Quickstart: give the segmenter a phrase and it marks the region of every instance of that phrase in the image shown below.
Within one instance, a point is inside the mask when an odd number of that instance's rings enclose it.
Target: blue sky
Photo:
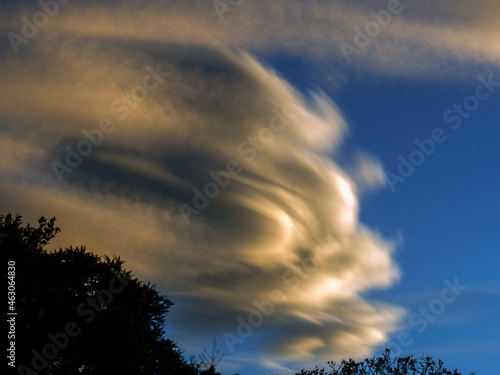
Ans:
[[[0,206],[4,212],[21,212],[28,222],[42,216],[57,216],[62,232],[53,246],[86,245],[98,254],[119,254],[139,278],[155,282],[176,303],[167,319],[167,334],[189,353],[199,353],[215,336],[225,355],[219,367],[223,374],[284,374],[347,357],[365,358],[391,346],[402,355],[423,353],[444,360],[447,366],[465,373],[492,374],[500,351],[498,315],[500,288],[498,277],[498,233],[500,66],[498,3],[485,0],[472,4],[466,1],[401,2],[388,20],[389,4],[383,1],[240,2],[228,12],[217,11],[210,2],[152,1],[140,7],[129,1],[61,5],[33,37],[24,32],[22,17],[32,18],[39,8],[10,6],[1,18],[4,35],[0,71],[5,88],[0,97],[1,173]],[[376,27],[366,47],[356,44],[356,32]],[[239,328],[242,322],[255,322],[248,335]],[[373,11],[385,18],[384,27],[375,25]],[[344,50],[346,43],[359,49],[347,56]]]
[[[406,295],[421,294],[419,302],[407,298],[405,304],[411,311],[421,304],[425,306],[425,299],[437,296],[443,287],[443,279],[456,277],[469,288],[463,300],[456,300],[456,306],[451,306],[420,335],[416,335],[414,344],[405,349],[405,354],[435,351],[435,355],[443,358],[463,371],[475,371],[479,373],[491,373],[495,366],[492,361],[499,349],[497,338],[499,333],[493,312],[498,306],[498,279],[495,265],[499,260],[497,249],[499,244],[497,209],[499,184],[498,173],[500,156],[495,140],[499,134],[498,123],[498,112],[500,97],[493,96],[466,120],[461,128],[455,131],[442,121],[442,113],[454,102],[460,102],[474,91],[476,83],[456,84],[445,82],[406,82],[402,84],[391,83],[385,90],[383,84],[369,85],[371,92],[366,98],[379,121],[387,123],[384,135],[369,131],[366,136],[362,126],[354,131],[353,140],[381,157],[387,170],[396,171],[398,154],[406,156],[415,148],[412,140],[427,138],[435,127],[442,127],[450,137],[446,142],[437,146],[436,152],[427,159],[406,182],[397,185],[394,193],[387,190],[367,199],[361,210],[361,220],[387,233],[400,228],[405,244],[398,252],[397,258],[404,272],[400,285],[396,285],[394,293],[400,301]],[[354,123],[368,123],[369,119],[357,110],[355,105],[347,103],[343,108]]]

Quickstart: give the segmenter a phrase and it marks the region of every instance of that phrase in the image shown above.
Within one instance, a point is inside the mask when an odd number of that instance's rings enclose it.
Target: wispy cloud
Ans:
[[[187,1],[173,1],[159,4],[155,3],[139,6],[132,2],[114,2],[89,6],[69,4],[45,25],[28,45],[24,45],[20,54],[29,54],[30,49],[35,48],[38,40],[52,36],[60,41],[79,37],[90,38],[171,43],[184,43],[211,46],[226,46],[267,53],[278,51],[296,54],[308,54],[310,58],[328,58],[340,65],[346,63],[341,43],[354,44],[358,28],[363,31],[370,22],[380,23],[372,14],[388,9],[388,1],[358,2],[354,4],[346,1],[334,2],[311,1],[305,2],[279,0],[271,2],[243,2],[232,12],[225,13],[225,22],[221,22],[210,1],[203,4]],[[480,0],[472,6],[466,1],[402,1],[395,1],[399,13],[392,15],[390,22],[370,39],[369,44],[359,53],[352,55],[352,63],[359,67],[387,74],[410,75],[437,77],[461,74],[463,64],[482,63],[498,67],[500,59],[499,24],[495,16],[499,10],[499,4],[492,0]],[[2,21],[4,31],[21,33],[23,16],[30,17],[36,9],[23,11],[18,17],[5,17]]]

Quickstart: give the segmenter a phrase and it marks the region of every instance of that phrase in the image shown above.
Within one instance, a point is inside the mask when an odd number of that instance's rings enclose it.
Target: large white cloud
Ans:
[[[86,244],[95,252],[121,255],[141,278],[156,280],[177,303],[183,319],[176,320],[187,332],[195,326],[202,338],[216,329],[228,352],[237,353],[245,336],[238,336],[239,317],[247,318],[256,308],[255,302],[264,303],[279,289],[281,297],[254,336],[272,332],[272,340],[256,340],[256,353],[265,351],[277,358],[329,358],[335,354],[363,355],[386,340],[387,333],[395,329],[402,310],[362,299],[360,292],[376,287],[388,287],[399,275],[391,259],[391,246],[358,223],[358,203],[354,182],[327,156],[341,140],[345,125],[337,109],[323,94],[314,95],[310,104],[282,80],[247,54],[180,45],[114,46],[106,42],[93,44],[92,50],[65,46],[65,53],[48,58],[44,50],[37,55],[37,69],[17,80],[5,78],[11,99],[20,105],[2,107],[4,146],[8,162],[2,163],[1,209],[21,213],[32,219],[39,215],[57,215],[64,230],[55,245]],[[61,173],[61,183],[53,169],[53,162],[67,163],[68,146],[75,150],[85,137],[81,130],[97,129],[102,118],[111,118],[115,127],[71,172]],[[147,66],[169,73],[122,121],[108,106],[136,86],[148,73]],[[232,179],[203,210],[194,203],[194,188],[211,195],[215,185],[205,190],[212,179],[210,172],[218,173],[220,179]],[[36,64],[29,62],[9,68],[20,73]],[[181,211],[179,204],[184,204],[200,212]],[[238,173],[227,175],[228,161]]]

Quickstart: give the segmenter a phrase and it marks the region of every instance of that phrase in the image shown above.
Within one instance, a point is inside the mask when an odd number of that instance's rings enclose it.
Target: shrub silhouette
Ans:
[[[386,349],[384,354],[376,358],[375,356],[370,359],[367,358],[362,361],[356,361],[352,359],[344,360],[338,365],[334,362],[326,362],[329,366],[329,370],[317,367],[313,370],[302,370],[295,375],[392,375],[461,375],[457,370],[451,371],[444,367],[444,363],[440,360],[437,362],[430,357],[421,356],[419,359],[412,356],[391,358],[390,350]]]

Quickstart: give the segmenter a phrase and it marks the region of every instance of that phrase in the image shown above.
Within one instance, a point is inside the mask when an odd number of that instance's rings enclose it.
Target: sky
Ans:
[[[25,221],[35,223],[39,216],[56,217],[62,230],[50,247],[85,245],[96,254],[120,255],[139,279],[153,282],[176,304],[167,318],[166,333],[189,353],[197,354],[215,338],[225,356],[217,368],[224,374],[285,374],[348,357],[360,359],[382,353],[387,346],[397,355],[423,354],[443,359],[448,367],[478,374],[493,374],[500,351],[498,255],[499,246],[500,88],[500,4],[494,0],[465,1],[272,1],[213,1],[89,1],[1,3],[0,23],[4,37],[0,49],[0,212],[22,213]]]

